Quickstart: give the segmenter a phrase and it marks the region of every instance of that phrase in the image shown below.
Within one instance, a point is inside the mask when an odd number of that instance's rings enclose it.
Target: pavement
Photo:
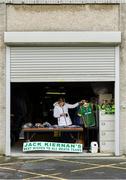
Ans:
[[[53,179],[57,180],[76,179],[126,179],[126,157],[48,157],[5,157],[1,156],[0,159],[0,179],[22,179],[26,180],[31,179]]]

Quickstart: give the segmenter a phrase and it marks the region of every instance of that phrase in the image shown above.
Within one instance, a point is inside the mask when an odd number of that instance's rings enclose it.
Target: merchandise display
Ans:
[[[114,101],[112,100],[110,100],[110,102],[107,100],[103,100],[103,103],[99,106],[100,110],[105,111],[105,114],[114,114],[115,112],[115,108]]]

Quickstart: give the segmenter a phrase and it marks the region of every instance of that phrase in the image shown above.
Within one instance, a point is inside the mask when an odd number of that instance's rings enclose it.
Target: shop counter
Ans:
[[[43,134],[45,133],[46,135],[52,134],[50,135],[51,137],[53,133],[53,136],[55,136],[55,134],[60,133],[66,132],[64,133],[70,132],[74,134],[75,132],[77,136],[77,142],[80,143],[84,144],[83,141],[83,128],[81,127],[65,127],[61,128],[63,127],[53,128],[38,128],[32,127],[34,128],[25,128],[21,130],[24,132],[26,141],[30,141],[35,135],[39,134]]]

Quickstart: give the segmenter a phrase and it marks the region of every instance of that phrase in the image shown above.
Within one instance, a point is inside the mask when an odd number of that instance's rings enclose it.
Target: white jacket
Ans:
[[[72,125],[72,122],[69,115],[68,111],[68,109],[72,109],[77,107],[79,104],[80,103],[76,103],[72,105],[72,104],[65,103],[63,107],[60,107],[56,102],[54,105],[54,109],[53,113],[54,117],[58,119],[58,125],[61,126],[67,126]],[[62,114],[64,113],[68,114],[68,116],[59,116]]]

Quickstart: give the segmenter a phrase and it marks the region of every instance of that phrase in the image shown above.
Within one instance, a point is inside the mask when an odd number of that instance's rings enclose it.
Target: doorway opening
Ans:
[[[72,121],[72,125],[79,126],[85,129],[84,130],[79,143],[83,143],[83,149],[86,153],[90,150],[90,146],[91,142],[98,142],[99,151],[100,153],[100,145],[101,141],[100,134],[100,121],[99,117],[100,106],[98,105],[102,104],[105,97],[104,95],[109,95],[110,100],[114,100],[114,82],[42,82],[40,83],[11,83],[11,151],[14,152],[18,151],[22,152],[22,145],[26,140],[26,136],[23,130],[28,127],[31,128],[35,127],[38,128],[44,124],[49,128],[53,125],[53,127],[57,125],[57,119],[53,115],[54,107],[54,103],[61,97],[63,97],[67,103],[73,104],[82,100],[86,100],[88,103],[92,104],[95,123],[92,127],[84,127],[78,119],[78,107],[73,109],[69,109],[69,114]],[[61,134],[51,133],[45,133],[42,137],[42,135],[38,133],[30,136],[30,141],[41,141],[60,142],[62,141]],[[74,137],[76,140],[76,133]],[[109,131],[106,128],[105,131]],[[101,98],[103,95],[103,99]]]

